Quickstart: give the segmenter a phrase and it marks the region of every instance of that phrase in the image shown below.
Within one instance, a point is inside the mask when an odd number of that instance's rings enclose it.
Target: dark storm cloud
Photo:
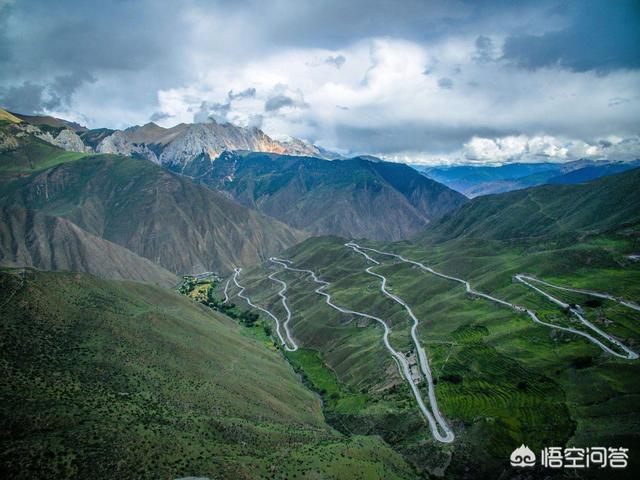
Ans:
[[[51,83],[43,85],[41,84],[36,84],[26,81],[19,85],[14,85],[6,87],[0,87],[0,103],[3,107],[16,112],[30,114],[37,113],[41,113],[47,110],[57,109],[61,107],[68,107],[76,90],[83,84],[88,82],[90,83],[96,81],[93,77],[85,72],[78,72],[65,75],[56,76]]]
[[[429,145],[430,151],[441,152],[451,151],[459,147],[474,135],[493,137],[513,134],[515,130],[502,130],[480,127],[450,127],[446,125],[430,125],[426,127],[422,125],[411,123],[402,123],[383,128],[354,127],[350,125],[339,124],[335,129],[336,139],[336,148],[344,149],[356,153],[367,153],[390,154],[400,151],[424,151],[424,146]]]
[[[164,5],[146,0],[138,2],[114,1],[106,5],[102,2],[92,1],[81,2],[25,0],[9,4],[0,10],[0,86],[4,88],[4,97],[21,108],[33,111],[68,107],[81,85],[97,81],[101,82],[103,92],[112,94],[105,98],[111,108],[119,104],[129,105],[131,109],[141,110],[155,101],[157,88],[167,88],[185,79],[187,75],[180,68],[174,47],[179,44],[178,39],[186,27],[177,7],[168,2]],[[14,95],[20,88],[29,95],[23,100],[16,99]]]
[[[277,95],[272,97],[267,100],[264,107],[266,112],[271,112],[276,111],[284,107],[293,106],[295,105],[295,101],[292,98],[285,95]]]
[[[67,106],[71,103],[73,95],[77,89],[85,83],[93,83],[97,80],[93,76],[86,72],[77,72],[68,74],[56,76],[51,84],[49,88],[53,93],[59,103],[55,106]]]
[[[444,78],[440,78],[438,81],[438,86],[442,89],[449,89],[449,90],[453,88],[453,80],[449,78],[445,77]]]
[[[171,115],[165,112],[154,112],[150,117],[150,122],[155,122],[163,120],[171,117]]]
[[[504,45],[503,58],[521,67],[534,70],[539,68],[557,65],[579,72],[593,70],[605,73],[615,69],[628,68],[635,69],[640,67],[640,3],[635,0],[621,0],[612,2],[594,1],[575,2],[567,12],[569,24],[566,28],[537,35],[514,35],[507,38]]]
[[[198,111],[194,115],[193,121],[196,123],[203,123],[212,121],[223,123],[228,121],[227,117],[231,108],[231,103],[216,103],[202,102]]]
[[[228,95],[229,100],[233,100],[243,98],[252,98],[256,96],[256,89],[254,88],[248,88],[246,89],[241,91],[237,93],[233,92],[233,90],[229,91],[227,97]]]
[[[0,106],[10,111],[21,113],[33,113],[42,112],[47,106],[47,102],[43,97],[45,86],[34,84],[27,81],[21,85],[8,87],[0,87]]]
[[[327,64],[332,65],[339,69],[343,66],[346,61],[346,58],[342,55],[337,55],[335,56],[330,56],[328,57],[323,61]]]
[[[478,36],[475,42],[476,51],[473,58],[476,62],[481,63],[488,63],[494,61],[495,51],[495,47],[491,38],[483,35]]]
[[[38,71],[54,69],[60,67],[67,70],[91,72],[95,70],[139,70],[165,56],[173,56],[173,47],[182,34],[181,29],[185,26],[178,3],[144,0],[135,2],[117,1],[106,3],[92,0],[80,2],[68,0],[53,2],[42,0],[26,0],[11,4],[0,12],[7,29],[6,36],[11,45],[9,58],[13,67],[23,71],[33,70]]]
[[[350,126],[337,126],[336,140],[341,148],[373,152],[414,149],[427,151],[458,147],[474,135],[483,135],[483,125],[512,126],[517,133],[538,134],[594,135],[606,127],[606,134],[620,137],[637,133],[637,73],[615,70],[640,68],[638,2],[625,1],[505,0],[271,0],[200,0],[76,1],[22,0],[0,4],[0,57],[0,103],[23,113],[50,111],[60,116],[87,117],[89,126],[125,127],[151,118],[164,123],[231,119],[265,127],[270,133],[332,139],[335,124],[342,121]],[[560,89],[548,94],[545,85],[557,85],[558,79],[566,83],[566,91],[577,91],[576,99],[563,99]],[[598,77],[578,73],[593,70],[613,74]],[[405,66],[417,66],[419,79],[406,77],[414,70]],[[321,67],[310,75],[302,65]],[[505,132],[484,132],[492,137]],[[425,113],[416,121],[416,111]],[[372,56],[367,65],[366,49]],[[580,111],[575,117],[565,112]]]
[[[202,102],[198,110],[194,115],[193,121],[197,123],[207,122],[212,120],[218,122],[224,123],[229,121],[228,116],[231,110],[234,101],[245,98],[254,98],[256,94],[256,89],[251,87],[236,93],[232,90],[227,93],[227,102]]]

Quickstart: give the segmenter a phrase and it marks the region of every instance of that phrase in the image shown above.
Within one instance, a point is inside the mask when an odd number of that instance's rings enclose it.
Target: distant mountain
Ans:
[[[546,183],[551,184],[575,184],[588,182],[606,176],[621,173],[634,168],[640,167],[640,159],[632,162],[620,162],[608,163],[601,165],[592,165],[570,171],[567,173],[549,178]]]
[[[292,226],[316,234],[333,234],[348,237],[388,240],[406,239],[420,232],[429,222],[467,202],[464,196],[420,174],[406,165],[358,158],[330,162],[316,158],[258,153],[225,152],[197,179],[215,188],[228,192],[244,205],[255,208]]]
[[[0,205],[21,207],[68,220],[88,233],[124,247],[175,273],[186,273],[208,270],[227,272],[237,265],[245,265],[262,260],[302,239],[305,235],[275,220],[243,206],[228,197],[146,161],[114,155],[99,155],[65,152],[20,130],[12,138],[13,124],[5,124],[0,130],[17,144],[0,154]]]
[[[109,279],[136,280],[170,287],[178,283],[178,277],[147,259],[143,258],[120,246],[91,234],[69,221],[59,217],[50,216],[16,207],[0,207],[0,265],[34,267],[44,270],[63,270],[85,272]]]
[[[459,209],[444,217],[429,227],[421,238],[425,243],[465,238],[492,240],[503,240],[598,232],[626,225],[634,226],[640,224],[640,167],[620,174],[612,175],[579,185],[545,185],[512,192],[475,198]]]
[[[428,176],[471,198],[482,195],[507,192],[549,183],[558,183],[573,184],[591,180],[630,169],[640,166],[640,160],[629,162],[598,160],[578,160],[573,162],[561,163],[517,163],[498,166],[459,166],[427,167],[419,166],[415,168]],[[576,174],[568,175],[575,170]]]

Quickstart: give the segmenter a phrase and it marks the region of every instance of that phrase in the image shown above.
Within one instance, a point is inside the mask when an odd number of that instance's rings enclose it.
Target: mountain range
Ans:
[[[5,116],[9,115],[29,125],[35,126],[45,131],[49,142],[70,151],[104,153],[109,153],[140,157],[187,175],[196,170],[190,164],[200,162],[206,159],[210,162],[225,150],[242,150],[296,155],[325,156],[336,157],[303,140],[292,138],[286,141],[274,140],[257,127],[241,127],[228,123],[220,124],[212,119],[205,123],[186,124],[182,123],[167,129],[151,122],[141,126],[133,126],[120,131],[106,128],[89,129],[76,123],[48,116],[39,116],[15,114],[6,111]]]
[[[569,309],[560,308],[513,278],[523,271],[556,284],[603,291],[635,301],[640,294],[640,263],[632,260],[640,249],[640,168],[596,179],[604,165],[585,163],[562,174],[549,165],[518,166],[481,173],[491,181],[508,181],[509,175],[545,176],[548,184],[470,199],[408,166],[367,157],[333,160],[300,154],[230,150],[221,138],[256,149],[260,136],[219,124],[184,126],[175,130],[149,125],[121,131],[92,130],[52,117],[26,117],[0,110],[0,332],[3,371],[0,464],[15,478],[53,477],[132,478],[352,478],[395,479],[442,478],[512,478],[508,458],[515,445],[630,445],[630,462],[636,462],[639,440],[635,426],[638,362],[613,357],[570,329],[581,328]],[[586,302],[583,293],[551,289],[568,303],[583,305],[585,318],[637,351],[640,340],[637,317],[612,300]],[[426,398],[433,394],[456,439],[445,445],[435,440],[412,394],[413,385]],[[432,393],[414,364],[409,381],[398,368],[397,358],[415,361],[414,334],[422,344],[434,380]],[[275,331],[284,330],[297,349],[283,349]],[[535,310],[546,324],[537,323],[511,303]],[[344,245],[355,236],[369,258]],[[320,295],[323,282],[335,308]],[[402,353],[391,357],[383,339]],[[315,277],[283,266],[314,270]],[[97,152],[111,144],[117,153]],[[268,261],[275,255],[292,263]]]
[[[26,150],[11,143],[16,135],[28,135],[76,154],[114,154],[146,161],[221,192],[247,206],[279,220],[294,228],[314,234],[330,234],[386,240],[402,240],[416,235],[430,222],[464,203],[467,199],[462,195],[402,164],[392,163],[368,156],[327,161],[326,152],[302,140],[292,139],[287,142],[276,142],[258,129],[217,123],[183,124],[167,129],[151,123],[122,130],[99,129],[89,130],[66,121],[49,117],[15,116],[6,112],[15,119],[4,128],[5,141],[0,138],[0,149],[10,150],[14,156]]]

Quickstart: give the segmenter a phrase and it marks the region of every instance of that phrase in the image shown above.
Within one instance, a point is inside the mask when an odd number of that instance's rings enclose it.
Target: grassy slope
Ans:
[[[7,111],[1,108],[0,109],[0,121],[8,122],[13,123],[20,123],[21,121],[19,118]]]
[[[628,231],[617,234],[603,234],[585,238],[579,243],[567,244],[541,243],[536,246],[493,243],[477,241],[456,241],[426,249],[418,246],[395,246],[410,257],[424,260],[439,270],[469,279],[480,291],[493,292],[504,298],[547,313],[547,320],[558,322],[564,316],[554,306],[522,286],[511,283],[511,278],[514,273],[526,271],[558,284],[611,292],[637,301],[640,297],[640,266],[626,258],[626,254],[637,251],[640,246],[636,235]],[[526,329],[533,330],[550,351],[538,351],[532,343],[532,336],[518,328],[499,327],[495,341],[496,348],[522,359],[540,371],[552,372],[551,377],[561,385],[567,396],[567,404],[578,425],[571,442],[581,445],[624,444],[632,448],[640,443],[637,433],[638,419],[637,399],[640,392],[637,387],[637,380],[640,369],[637,362],[615,360],[605,355],[596,347],[580,339],[530,325]],[[618,336],[637,350],[640,346],[640,331],[637,314],[605,301],[603,306],[594,309],[586,308],[588,316],[602,328]],[[585,307],[585,299],[555,290],[549,292],[569,302],[578,301]],[[574,367],[576,359],[581,357],[593,357],[593,365],[577,371]],[[598,321],[598,317],[612,319],[613,324]]]
[[[412,471],[400,457],[374,436],[345,438],[324,424],[318,398],[303,386],[278,353],[242,332],[231,320],[168,291],[139,284],[107,281],[83,274],[47,273],[29,270],[23,284],[17,271],[0,273],[1,354],[2,378],[0,385],[1,408],[0,461],[3,470],[13,478],[173,478],[193,475],[214,478],[291,478],[303,476],[315,478],[412,478]]]
[[[317,285],[299,273],[283,272],[277,276],[289,283],[288,295],[290,307],[294,313],[291,325],[294,336],[304,348],[294,353],[287,354],[291,362],[304,373],[315,390],[323,394],[327,419],[336,428],[346,433],[378,434],[425,472],[445,468],[449,460],[448,449],[435,443],[418,411],[408,385],[403,382],[393,361],[382,344],[382,329],[376,323],[336,312],[324,303],[324,299],[313,292]],[[334,295],[335,303],[388,318],[394,329],[391,340],[398,348],[407,349],[409,344],[407,324],[402,312],[394,303],[379,295],[377,286],[370,276],[362,273],[360,259],[351,256],[336,237],[311,238],[285,253],[296,262],[313,268],[322,278],[335,283],[327,290]],[[240,279],[252,301],[269,309],[281,318],[285,316],[276,292],[281,288],[266,278],[270,272],[268,265],[243,271]],[[238,297],[232,301],[246,306]],[[238,288],[230,287],[230,294],[236,293]]]

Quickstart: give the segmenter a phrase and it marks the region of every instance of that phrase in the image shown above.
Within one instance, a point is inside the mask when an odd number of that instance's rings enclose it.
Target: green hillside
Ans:
[[[547,185],[503,194],[483,196],[472,200],[458,210],[447,215],[427,228],[422,238],[423,242],[432,243],[445,240],[466,238],[507,240],[565,235],[572,236],[581,233],[602,231],[627,225],[637,225],[640,221],[640,168],[579,185]]]
[[[191,476],[214,478],[414,478],[414,473],[400,456],[375,437],[345,437],[324,424],[319,398],[305,387],[276,350],[250,335],[229,319],[176,294],[143,284],[107,281],[83,274],[6,271],[0,272],[0,303],[2,351],[0,465],[9,478],[175,478]]]

